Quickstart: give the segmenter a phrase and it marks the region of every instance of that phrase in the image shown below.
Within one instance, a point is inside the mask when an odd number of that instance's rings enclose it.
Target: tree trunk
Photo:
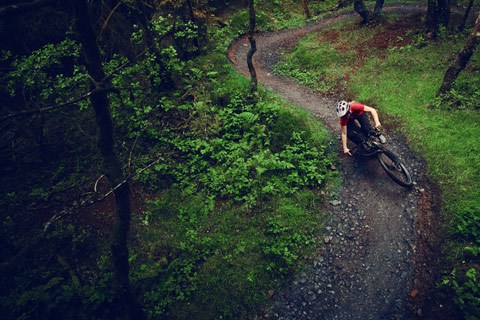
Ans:
[[[255,40],[254,35],[256,20],[254,4],[254,0],[249,0],[249,15],[250,19],[249,34],[248,38],[251,46],[248,52],[247,57],[247,63],[249,71],[251,75],[251,92],[253,93],[257,92],[258,81],[255,68],[253,64],[253,56],[257,49]]]
[[[310,19],[311,17],[311,13],[310,13],[308,0],[302,0],[302,4],[305,15],[307,19]]]
[[[459,30],[462,31],[464,30],[470,12],[474,2],[474,0],[470,0],[464,15],[461,23],[459,27]]]
[[[197,49],[197,52],[199,52],[201,48],[200,45],[200,26],[195,16],[194,9],[194,5],[192,0],[187,0],[187,4],[191,21],[194,23],[197,28],[197,34],[195,38],[193,39],[194,43],[194,45]]]
[[[130,223],[131,210],[130,203],[130,190],[127,182],[122,184],[124,177],[120,163],[114,149],[113,125],[109,107],[109,101],[106,91],[100,88],[99,84],[103,86],[102,82],[105,76],[100,53],[94,32],[89,20],[89,14],[86,0],[72,0],[75,24],[78,39],[81,44],[87,71],[92,80],[91,89],[96,91],[91,96],[90,101],[95,113],[97,128],[97,144],[103,159],[103,167],[106,175],[114,191],[116,206],[116,218],[112,235],[111,250],[116,282],[116,291],[120,304],[124,308],[126,319],[146,319],[145,314],[132,293],[129,278],[129,256],[127,240]]]
[[[354,8],[356,12],[360,15],[362,19],[362,23],[366,23],[370,22],[370,17],[371,15],[369,11],[366,7],[363,1],[364,0],[355,0],[354,3]]]
[[[450,1],[448,0],[436,0],[438,1],[439,19],[439,23],[444,26],[447,27],[449,26],[450,14]]]
[[[147,45],[147,47],[151,48],[154,52],[158,51],[155,45],[154,44],[153,36],[150,30],[146,14],[146,8],[144,3],[143,0],[136,0],[136,5],[138,13],[138,19],[143,32],[145,37],[145,41]]]
[[[461,71],[465,68],[467,64],[474,52],[480,41],[480,13],[476,20],[475,24],[471,33],[465,44],[445,73],[443,82],[437,94],[437,96],[445,93],[449,91],[452,87],[454,83]]]
[[[427,7],[427,13],[425,22],[427,35],[433,35],[428,37],[432,37],[437,34],[436,33],[438,28],[438,18],[437,5],[436,0],[428,0]]]
[[[375,4],[374,11],[374,15],[377,16],[381,14],[382,12],[383,7],[384,3],[384,0],[377,0]]]
[[[334,7],[343,8],[344,8],[349,6],[355,1],[353,0],[339,0],[338,3],[338,5]]]
[[[447,27],[449,23],[450,13],[450,9],[449,0],[428,0],[428,4],[426,20],[426,28],[427,34],[429,38],[435,38],[437,34],[440,25]]]

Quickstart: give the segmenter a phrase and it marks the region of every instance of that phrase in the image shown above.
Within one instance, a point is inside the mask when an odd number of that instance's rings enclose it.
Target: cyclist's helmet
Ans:
[[[350,105],[347,101],[341,100],[343,101],[339,101],[336,105],[336,112],[338,116],[338,117],[342,117],[347,114],[350,110]]]

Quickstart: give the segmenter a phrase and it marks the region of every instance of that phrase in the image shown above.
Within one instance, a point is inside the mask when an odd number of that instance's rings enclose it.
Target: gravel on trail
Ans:
[[[415,181],[414,189],[402,188],[389,179],[375,159],[360,157],[341,158],[343,164],[338,169],[344,180],[339,194],[326,195],[324,228],[319,239],[316,253],[310,260],[308,267],[302,270],[278,292],[271,292],[270,305],[256,317],[265,319],[428,319],[432,309],[441,308],[432,301],[432,295],[438,275],[435,267],[439,253],[441,222],[438,193],[426,176],[424,161],[409,148],[408,143],[397,131],[389,130],[386,134],[389,147],[407,163]],[[300,28],[268,33],[257,33],[256,38],[258,50],[253,57],[259,82],[295,105],[307,110],[339,137],[339,125],[333,107],[337,98],[318,94],[312,90],[289,80],[273,74],[272,67],[288,49],[293,47],[300,38],[343,19],[356,19],[352,12],[344,14],[336,14]],[[248,77],[246,57],[250,42],[244,37],[232,42],[228,52],[228,58],[238,71]],[[425,11],[425,7],[413,5],[398,5],[384,8],[384,12],[410,13]]]

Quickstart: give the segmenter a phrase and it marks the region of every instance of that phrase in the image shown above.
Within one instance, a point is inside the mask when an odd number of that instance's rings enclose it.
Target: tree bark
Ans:
[[[255,11],[254,4],[254,0],[249,0],[249,15],[250,19],[249,34],[248,38],[250,43],[250,49],[247,54],[247,63],[249,71],[251,75],[251,92],[253,93],[257,92],[258,82],[255,68],[253,62],[253,56],[257,49],[256,46],[256,42],[254,36],[256,21]]]
[[[190,20],[194,23],[197,28],[197,36],[192,40],[194,41],[194,45],[197,49],[197,52],[199,52],[201,48],[200,43],[200,26],[195,16],[194,9],[194,4],[192,0],[187,0],[187,4],[189,12],[190,18]]]
[[[467,7],[461,23],[459,27],[459,30],[462,31],[464,30],[469,15],[474,2],[474,0],[470,0],[468,5]]]
[[[366,7],[363,1],[364,0],[355,0],[354,3],[354,8],[356,12],[360,15],[362,19],[362,23],[366,23],[370,22],[370,18],[371,16],[370,12]]]
[[[464,46],[457,55],[452,63],[447,70],[444,76],[443,82],[437,94],[437,96],[445,93],[449,91],[452,87],[454,83],[461,71],[465,68],[467,64],[474,52],[480,41],[480,13],[476,20],[475,24],[471,33]]]
[[[374,11],[374,15],[377,16],[381,14],[382,12],[383,7],[384,3],[384,0],[377,0],[375,4]]]
[[[338,3],[338,5],[334,7],[335,9],[335,7],[340,8],[344,8],[349,6],[355,1],[353,0],[339,0]]]
[[[146,8],[144,3],[143,0],[135,0],[138,13],[138,19],[140,23],[140,25],[145,36],[145,41],[147,45],[147,47],[152,49],[156,54],[158,50],[154,44],[153,36],[150,30],[146,14]]]
[[[125,180],[119,160],[114,149],[113,124],[109,108],[110,103],[106,91],[97,89],[103,86],[102,82],[105,78],[100,52],[96,42],[96,37],[89,20],[88,8],[85,0],[71,0],[74,14],[74,21],[78,39],[81,44],[87,71],[92,80],[90,85],[92,90],[97,88],[90,98],[91,104],[95,112],[97,128],[97,144],[103,159],[103,168],[112,188],[120,184]],[[114,190],[116,209],[116,216],[111,243],[111,248],[116,284],[116,291],[120,304],[124,308],[126,319],[145,319],[146,317],[142,309],[132,293],[129,277],[129,255],[127,243],[131,212],[130,199],[130,191],[128,181]]]
[[[440,25],[447,27],[449,23],[450,13],[450,7],[449,0],[428,0],[427,14],[426,19],[426,30],[429,37],[432,38],[436,37],[438,30]]]
[[[436,0],[438,1],[439,19],[439,23],[444,26],[447,27],[449,26],[450,14],[450,0]]]
[[[302,1],[302,5],[306,18],[309,19],[311,18],[311,13],[310,13],[308,0],[300,0]]]

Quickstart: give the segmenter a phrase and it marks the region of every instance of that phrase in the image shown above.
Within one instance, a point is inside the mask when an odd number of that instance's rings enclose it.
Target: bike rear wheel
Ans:
[[[413,184],[412,178],[410,173],[403,162],[392,152],[387,150],[381,150],[383,151],[378,153],[378,159],[388,176],[394,181],[400,185],[404,187],[411,187]]]

